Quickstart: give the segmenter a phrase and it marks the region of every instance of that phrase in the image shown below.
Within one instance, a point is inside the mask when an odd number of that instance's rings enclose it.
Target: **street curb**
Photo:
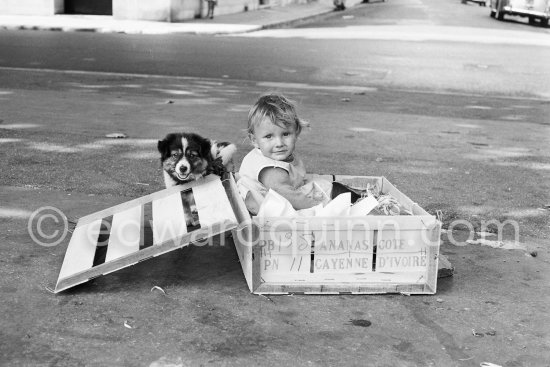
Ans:
[[[0,25],[0,30],[7,30],[16,31],[20,30],[33,31],[73,32],[106,33],[129,34],[158,35],[156,34],[182,34],[205,35],[211,35],[232,34],[245,33],[257,31],[262,29],[262,25],[241,25],[240,29],[230,30],[214,30],[216,29],[202,31],[195,29],[183,30],[185,29],[176,29],[169,31],[165,31],[149,32],[141,30],[123,29],[118,29],[114,27],[103,26],[87,27],[56,26],[26,25]],[[235,28],[238,28],[239,24],[235,24]]]
[[[277,29],[282,28],[293,27],[299,24],[304,24],[320,20],[334,13],[334,10],[331,9],[320,13],[308,16],[301,18],[269,24],[261,26],[261,29]]]
[[[279,23],[268,24],[261,27],[261,29],[274,29],[290,27],[295,27],[293,26],[304,24],[321,20],[337,12],[333,9],[331,9],[319,13],[291,20],[278,22]],[[347,8],[344,10],[339,12],[339,14],[345,15],[355,10],[365,7],[370,3],[366,2],[362,2]]]
[[[49,31],[72,32],[97,32],[101,28],[96,27],[88,28],[90,27],[78,28],[69,27],[51,26],[41,26],[33,25],[35,26],[18,25],[14,25],[10,26],[2,25],[0,28],[3,30],[20,30],[43,31]],[[116,32],[119,33],[121,32]]]

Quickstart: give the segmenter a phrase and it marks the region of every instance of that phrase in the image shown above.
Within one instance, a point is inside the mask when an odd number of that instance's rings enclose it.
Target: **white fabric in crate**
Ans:
[[[323,217],[346,216],[365,216],[378,205],[377,200],[371,196],[365,198],[359,201],[355,204],[351,206],[351,193],[345,193],[341,194],[324,206],[320,204],[312,208],[300,210],[295,210],[288,200],[273,190],[269,190],[260,207],[258,214],[259,217],[295,217],[304,216],[309,217],[314,216]]]
[[[332,217],[335,216],[349,216],[350,212],[351,204],[351,193],[342,193],[332,200],[324,207],[316,213],[316,216]]]
[[[263,217],[286,217],[309,216],[315,216],[317,212],[323,208],[322,204],[309,209],[297,210],[294,209],[289,201],[275,191],[270,189],[263,200],[257,215]]]

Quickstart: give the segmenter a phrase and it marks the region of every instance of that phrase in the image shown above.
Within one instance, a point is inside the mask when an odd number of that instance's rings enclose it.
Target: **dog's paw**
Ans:
[[[212,173],[221,177],[227,172],[228,172],[223,162],[221,157],[217,158],[211,162],[211,164],[209,168],[209,173]]]

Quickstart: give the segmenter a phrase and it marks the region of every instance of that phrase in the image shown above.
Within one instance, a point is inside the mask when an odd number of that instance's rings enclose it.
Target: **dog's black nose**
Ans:
[[[179,170],[181,174],[182,172],[182,174],[186,173],[187,169],[187,167],[185,166],[181,166]]]

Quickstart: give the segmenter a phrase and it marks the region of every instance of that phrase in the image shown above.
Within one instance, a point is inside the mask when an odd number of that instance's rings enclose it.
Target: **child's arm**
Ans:
[[[263,168],[259,175],[259,181],[266,187],[274,190],[288,200],[292,204],[293,208],[297,210],[310,208],[320,203],[312,199],[305,196],[305,194],[296,189],[292,186],[288,172],[283,169],[274,167]]]

